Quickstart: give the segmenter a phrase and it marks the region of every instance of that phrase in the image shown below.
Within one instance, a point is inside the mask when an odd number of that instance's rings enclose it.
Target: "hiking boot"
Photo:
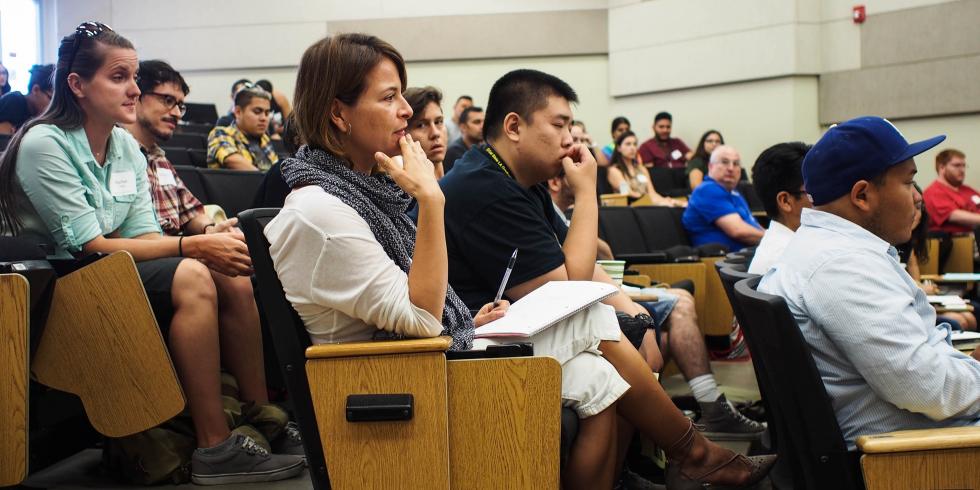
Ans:
[[[193,452],[191,478],[194,483],[200,485],[213,485],[278,481],[299,475],[304,469],[304,459],[295,456],[271,454],[260,446],[250,437],[240,434],[233,434],[227,440],[212,448],[198,448]]]
[[[701,403],[701,416],[698,423],[704,427],[704,435],[710,439],[717,440],[754,440],[761,437],[766,427],[764,424],[751,420],[740,413],[729,401],[722,395],[714,402]]]
[[[291,421],[287,423],[280,437],[272,445],[273,453],[278,454],[301,456],[305,459],[305,453],[302,438],[297,424]]]

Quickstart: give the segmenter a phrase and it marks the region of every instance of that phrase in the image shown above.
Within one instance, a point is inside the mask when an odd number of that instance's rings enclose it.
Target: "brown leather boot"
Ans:
[[[716,445],[705,438],[692,423],[687,432],[667,450],[668,464],[666,475],[666,485],[668,490],[702,489],[708,486],[713,489],[743,489],[750,488],[766,476],[776,461],[776,455],[746,457]]]

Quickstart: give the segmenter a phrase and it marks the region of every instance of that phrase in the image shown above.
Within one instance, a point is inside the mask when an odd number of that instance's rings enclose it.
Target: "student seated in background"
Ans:
[[[915,218],[912,225],[912,233],[909,241],[896,246],[901,264],[905,264],[906,270],[919,287],[928,295],[935,295],[940,294],[939,288],[933,282],[924,282],[921,278],[919,262],[930,260],[928,246],[928,230],[929,216],[924,205],[920,204],[916,209]],[[961,312],[944,312],[937,319],[937,324],[946,321],[955,322],[956,327],[973,331],[977,330],[977,321],[973,312],[963,311]],[[917,184],[915,189],[919,191]]]
[[[267,132],[272,138],[277,139],[281,138],[286,118],[290,115],[292,108],[287,96],[282,92],[274,88],[269,80],[262,79],[255,82],[256,86],[260,87],[271,95],[270,114],[270,123]]]
[[[456,160],[464,154],[468,149],[482,141],[483,136],[484,112],[481,107],[471,106],[463,110],[459,119],[459,129],[462,136],[454,141],[450,141],[443,164],[445,172],[448,173],[452,168]]]
[[[859,435],[914,429],[976,425],[980,422],[980,363],[950,345],[948,325],[935,325],[936,314],[924,293],[900,265],[894,245],[910,240],[915,210],[922,198],[913,185],[917,166],[912,158],[943,141],[944,135],[910,145],[890,122],[878,117],[861,117],[831,127],[806,155],[802,169],[806,190],[812,196],[814,208],[802,210],[801,225],[780,259],[762,279],[758,290],[784,297],[808,344],[849,449]]]
[[[182,76],[167,63],[159,60],[144,60],[139,63],[139,86],[141,93],[136,105],[136,122],[123,125],[135,138],[147,160],[147,178],[158,222],[166,236],[187,236],[225,233],[234,236],[238,234],[237,217],[215,223],[204,211],[204,207],[186,187],[159,145],[169,140],[185,109],[184,99],[190,90]],[[230,276],[212,270],[211,275],[217,294],[219,330],[227,335],[254,336],[260,332],[260,322],[250,277],[246,275]],[[253,372],[246,377],[246,382],[264,382],[264,364],[251,361],[246,364]]]
[[[271,145],[270,139],[266,132],[269,122],[271,95],[260,87],[246,85],[235,94],[234,120],[229,126],[215,126],[208,135],[208,147],[207,160],[209,168],[221,168],[239,170],[255,170],[266,171],[280,159]]]
[[[689,157],[690,150],[680,138],[671,137],[672,127],[672,115],[667,112],[660,112],[655,116],[653,126],[654,136],[642,144],[639,149],[639,153],[645,165],[649,167],[684,168]]]
[[[649,172],[638,155],[637,150],[638,139],[632,131],[626,131],[617,138],[614,151],[611,158],[607,178],[609,185],[621,194],[627,194],[630,202],[634,202],[648,195],[652,205],[673,207],[678,206],[682,207],[686,204],[661,195],[655,189]]]
[[[566,180],[563,174],[547,180],[547,185],[557,217],[564,223],[566,227],[570,226],[571,222],[565,214],[574,211],[575,195],[571,187]],[[597,239],[597,260],[614,260],[615,258],[608,243],[601,239]]]
[[[443,112],[441,108],[442,93],[437,88],[430,86],[420,88],[416,87],[409,88],[402,94],[412,108],[412,116],[408,122],[408,130],[415,141],[419,142],[426,154],[429,161],[433,163],[436,179],[440,178],[445,174],[443,164],[446,156],[447,146],[446,148],[447,134]]]
[[[244,78],[235,81],[232,85],[230,94],[231,106],[226,114],[218,118],[215,123],[215,126],[229,126],[234,122],[235,118],[234,110],[235,104],[235,97],[238,92],[247,85],[253,85],[250,80]]]
[[[475,317],[447,283],[448,262],[444,222],[445,200],[424,151],[405,129],[413,111],[401,92],[407,78],[403,58],[393,46],[375,37],[361,34],[343,34],[316,42],[304,53],[298,69],[294,110],[305,146],[282,166],[283,175],[293,189],[279,215],[266,228],[271,255],[287,297],[301,317],[315,343],[370,339],[379,333],[411,337],[452,336],[451,350],[483,348],[491,342],[474,339],[475,329],[506,314],[506,302],[495,309],[493,303],[482,305]],[[611,488],[614,472],[616,414],[621,415],[666,449],[672,463],[668,478],[677,483],[698,484],[696,477],[717,484],[745,484],[760,480],[774,461],[772,457],[754,459],[736,455],[707,441],[673,405],[633,347],[621,338],[613,311],[600,303],[531,338],[537,354],[553,356],[562,364],[562,401],[583,419],[563,478],[564,488]],[[418,227],[405,213],[413,199],[418,203]],[[594,187],[594,163],[574,172],[591,172]],[[401,154],[403,166],[390,157]]]
[[[697,147],[694,151],[690,160],[687,162],[685,172],[687,174],[690,188],[692,191],[700,185],[708,171],[708,164],[710,156],[716,147],[725,144],[722,135],[717,130],[709,130],[704,133],[700,139]]]
[[[802,142],[779,143],[768,148],[759,155],[752,170],[752,181],[759,197],[771,221],[753,256],[748,272],[759,275],[764,274],[781,255],[795,232],[799,228],[802,209],[813,207],[803,184],[802,167],[803,159],[810,147]]]
[[[473,98],[468,95],[461,95],[456,100],[453,107],[452,117],[445,120],[445,124],[447,131],[447,144],[460,138],[461,134],[459,126],[459,120],[462,113],[465,109],[474,105]]]
[[[616,142],[623,133],[631,130],[630,120],[623,116],[619,116],[614,118],[611,124],[611,128],[612,142],[605,146],[596,154],[597,164],[600,166],[608,166],[610,162],[616,146]]]
[[[595,162],[585,145],[573,145],[569,128],[571,117],[570,104],[577,101],[577,95],[567,83],[551,75],[532,70],[516,70],[498,79],[490,93],[485,130],[487,144],[471,149],[460,159],[458,168],[439,181],[445,195],[450,284],[472,310],[494,298],[505,267],[515,247],[520,251],[504,295],[514,302],[549,281],[582,280],[613,282],[596,262],[598,223]],[[717,389],[691,294],[681,289],[668,289],[653,306],[651,327],[639,348],[655,371],[664,363],[658,345],[676,360],[702,409],[702,421],[709,437],[753,439],[760,436],[764,427],[740,415]],[[558,217],[544,183],[563,172],[577,205],[569,227]],[[631,317],[648,311],[621,292],[605,302]],[[659,339],[652,327],[662,331]]]
[[[43,112],[50,102],[53,91],[52,76],[54,72],[54,64],[34,65],[30,71],[31,75],[28,85],[28,91],[26,95],[16,91],[6,93],[0,99],[0,134],[12,134],[30,119],[37,116]]]
[[[722,145],[716,148],[711,155],[708,167],[708,175],[700,185],[691,194],[687,208],[682,217],[682,222],[694,246],[698,246],[710,243],[719,243],[726,246],[730,251],[738,251],[746,246],[758,244],[765,232],[754,217],[744,197],[736,190],[742,171],[739,152],[730,146]]]
[[[980,223],[980,193],[965,184],[966,162],[965,154],[955,149],[947,149],[938,153],[935,158],[936,180],[926,188],[924,195],[925,204],[930,218],[929,227],[930,231],[942,231],[954,233],[972,232]]]
[[[223,364],[238,380],[242,400],[267,405],[261,333],[257,322],[240,324],[226,321],[216,306],[219,300],[214,278],[220,275],[249,277],[252,267],[241,232],[175,237],[163,235],[154,211],[147,178],[146,161],[131,134],[115,125],[137,123],[136,106],[141,93],[137,83],[138,57],[131,43],[101,23],[85,22],[61,41],[52,102],[43,114],[19,130],[0,161],[0,229],[50,244],[58,258],[125,251],[132,255],[168,347],[188,403],[198,444],[191,461],[191,478],[195,483],[207,485],[278,480],[291,477],[303,472],[303,457],[268,453],[247,436],[231,433],[222,407],[220,369]],[[283,437],[281,452],[303,453],[298,440]]]

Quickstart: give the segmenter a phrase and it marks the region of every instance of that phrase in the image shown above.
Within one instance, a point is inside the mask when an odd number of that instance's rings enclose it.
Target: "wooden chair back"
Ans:
[[[28,444],[28,391],[29,285],[27,279],[17,274],[0,274],[0,374],[0,422],[0,486],[12,486],[20,483],[27,476]]]
[[[98,432],[111,437],[122,437],[156,426],[178,414],[185,407],[185,400],[171,360],[131,256],[125,252],[117,252],[58,279],[45,329],[31,364],[36,379],[43,384],[79,396],[92,425]]]

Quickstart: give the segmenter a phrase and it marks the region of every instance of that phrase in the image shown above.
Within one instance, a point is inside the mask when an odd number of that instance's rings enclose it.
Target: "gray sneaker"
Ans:
[[[305,457],[305,453],[302,438],[297,424],[291,421],[287,423],[281,435],[276,439],[272,445],[272,449],[275,454],[282,454],[300,456]]]
[[[765,424],[756,422],[742,415],[722,394],[715,402],[700,403],[702,414],[697,424],[704,426],[703,435],[713,440],[754,440],[761,437],[766,428]]]
[[[277,481],[293,477],[301,473],[304,468],[304,459],[295,456],[270,454],[249,437],[241,434],[233,434],[229,439],[212,448],[198,448],[193,452],[191,478],[194,483],[200,485],[213,485]]]

